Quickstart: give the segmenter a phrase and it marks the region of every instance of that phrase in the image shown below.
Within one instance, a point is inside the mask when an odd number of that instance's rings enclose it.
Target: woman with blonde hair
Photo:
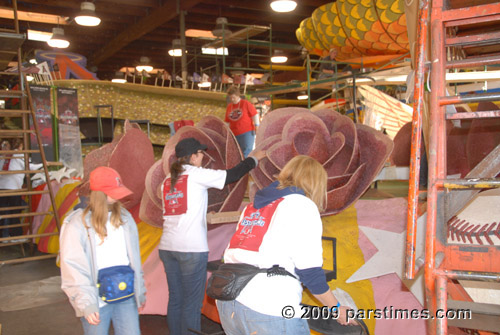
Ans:
[[[114,169],[107,167],[99,167],[90,172],[90,196],[88,208],[76,210],[66,218],[61,230],[60,245],[60,256],[62,288],[69,298],[77,317],[81,317],[85,335],[95,335],[108,334],[110,322],[113,322],[114,334],[121,335],[140,334],[138,311],[138,306],[143,306],[145,302],[145,291],[136,223],[130,213],[118,201],[133,193],[123,185],[120,175]]]
[[[271,269],[277,265],[285,270],[278,273],[260,273],[253,277],[233,301],[216,301],[224,332],[229,335],[244,334],[310,334],[307,321],[300,316],[305,313],[300,304],[302,297],[302,283],[328,309],[337,310],[339,323],[346,324],[345,319],[346,307],[341,307],[328,286],[322,266],[323,262],[322,245],[322,222],[319,213],[326,207],[327,174],[322,165],[309,156],[298,155],[288,162],[278,176],[278,180],[256,193],[253,203],[249,204],[242,213],[236,231],[224,254],[224,263],[245,263],[264,269]]]

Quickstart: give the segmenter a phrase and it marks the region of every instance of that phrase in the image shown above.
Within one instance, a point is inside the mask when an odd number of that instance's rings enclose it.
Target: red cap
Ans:
[[[113,199],[118,200],[130,195],[134,193],[124,186],[120,176],[117,171],[109,167],[101,166],[93,170],[90,174],[90,189],[93,191],[101,191]]]

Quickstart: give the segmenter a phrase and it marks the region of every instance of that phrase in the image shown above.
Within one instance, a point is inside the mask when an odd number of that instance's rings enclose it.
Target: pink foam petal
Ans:
[[[220,212],[233,211],[238,210],[243,200],[245,192],[247,188],[248,182],[248,175],[246,175],[235,183],[230,193],[224,202],[220,209]]]
[[[304,132],[300,132],[294,137],[293,142],[294,151],[300,154],[308,155],[316,160],[321,163],[324,163],[329,157],[328,147],[327,142],[323,136],[318,133]]]
[[[282,135],[280,134],[276,135],[274,135],[267,138],[263,140],[258,144],[256,144],[256,146],[255,150],[267,150],[273,145],[278,142],[282,140]]]
[[[151,200],[148,195],[146,191],[144,191],[141,202],[139,213],[139,218],[143,221],[153,226],[158,227],[162,227],[163,225],[162,209],[156,205]]]
[[[225,169],[233,168],[235,166],[241,161],[242,161],[244,157],[242,153],[238,143],[235,137],[231,131],[227,131],[225,141],[225,154],[226,152],[225,159]]]
[[[317,111],[313,112],[313,114],[320,118],[324,123],[327,129],[331,132],[334,126],[335,120],[342,115],[336,112],[333,112],[329,109],[322,109]]]
[[[221,160],[223,159],[222,163],[225,165],[226,151],[226,138],[221,135],[217,132],[211,129],[205,128],[200,128],[201,131],[211,140],[212,144],[212,145],[216,150]]]
[[[84,176],[81,183],[87,183],[89,180],[90,172],[96,168],[100,166],[108,166],[109,159],[114,149],[119,141],[123,135],[119,134],[121,135],[115,136],[114,140],[110,143],[106,144],[100,148],[93,150],[87,154],[85,158],[83,163],[84,167]],[[88,188],[82,188],[80,191],[80,195],[88,196],[90,192]]]
[[[145,184],[145,188],[147,192],[149,197],[157,206],[161,207],[162,205],[160,196],[158,192],[158,188],[166,177],[163,168],[163,163],[161,159],[160,159],[151,167],[146,175]]]
[[[333,189],[327,192],[327,210],[321,215],[326,215],[335,214],[340,212],[348,207],[356,200],[355,193],[362,181],[362,176],[366,169],[366,164],[361,164],[345,185],[338,188]]]
[[[154,153],[152,145],[146,134],[139,129],[131,127],[126,132],[119,142],[118,142],[109,158],[108,166],[116,170],[120,175],[124,185],[130,189],[133,193],[132,195],[127,197],[123,203],[126,208],[131,208],[140,203],[145,186],[144,180],[149,169],[154,163]]]
[[[268,180],[273,181],[276,179],[280,171],[280,169],[275,166],[270,160],[266,159],[262,159],[259,163],[260,168],[261,166],[262,171]],[[267,182],[266,187],[268,183]]]
[[[256,136],[256,146],[271,136],[277,135],[281,135],[285,124],[290,118],[292,116],[295,114],[307,111],[309,110],[305,108],[291,107],[287,107],[274,110],[267,113],[262,120],[261,124],[258,129]]]
[[[339,132],[343,134],[345,138],[345,145],[343,148],[344,153],[341,154],[345,157],[350,157],[350,159],[346,160],[345,171],[347,173],[352,173],[356,169],[359,164],[358,157],[358,141],[357,136],[356,127],[353,121],[348,117],[338,114],[340,113],[333,112],[338,115],[336,115],[332,130],[333,133]]]
[[[282,132],[283,134],[283,139],[292,141],[295,136],[299,133],[304,132],[311,132],[322,136],[326,141],[330,136],[330,131],[326,127],[322,120],[309,111],[303,111],[305,112],[297,113],[294,115],[286,122]]]
[[[196,125],[196,127],[202,129],[200,130],[209,129],[215,131],[223,137],[225,137],[229,129],[228,128],[224,122],[219,118],[218,117],[209,115],[202,118]]]
[[[139,124],[134,122],[130,122],[128,119],[126,119],[124,124],[124,128],[125,134],[128,130],[136,128],[137,129],[141,130],[141,128]]]
[[[280,141],[271,146],[267,151],[266,149],[266,154],[268,159],[276,168],[281,170],[286,164],[288,161],[298,154],[295,150],[291,142],[289,141]],[[268,178],[272,178],[272,176],[266,174]],[[268,162],[264,162],[263,167],[264,165]]]
[[[354,195],[354,198],[351,203],[358,199],[366,190],[383,167],[393,148],[393,142],[389,137],[374,129],[368,126],[360,124],[356,125],[358,135],[359,145],[359,159],[361,165],[366,164],[366,169],[361,177],[361,181],[358,186]]]
[[[253,203],[255,196],[256,193],[259,189],[255,183],[251,183],[251,184],[249,188],[249,201]]]
[[[260,190],[270,184],[270,183],[274,180],[270,178],[263,172],[262,167],[265,164],[269,164],[273,165],[269,161],[267,157],[263,158],[259,162],[258,166],[250,171],[250,174]]]
[[[330,190],[342,187],[347,184],[348,181],[352,178],[352,174],[348,174],[346,175],[345,175],[330,177],[327,180],[327,189]]]
[[[229,191],[228,187],[226,187],[221,190],[220,190],[213,188],[209,188],[208,191],[208,205],[207,212],[219,212],[225,200],[228,196],[229,195]]]
[[[345,138],[343,134],[339,132],[332,134],[329,145],[332,153],[329,158],[323,165],[329,176],[335,176],[344,174],[344,172],[351,158],[349,155],[349,150],[344,150],[345,144]]]

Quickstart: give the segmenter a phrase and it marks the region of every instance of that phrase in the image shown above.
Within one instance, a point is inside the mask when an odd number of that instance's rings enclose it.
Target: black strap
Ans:
[[[289,272],[284,268],[279,266],[280,265],[272,265],[274,266],[268,269],[262,269],[263,271],[261,272],[266,272],[268,277],[275,276],[290,276],[294,278],[295,279],[297,279],[294,275]]]

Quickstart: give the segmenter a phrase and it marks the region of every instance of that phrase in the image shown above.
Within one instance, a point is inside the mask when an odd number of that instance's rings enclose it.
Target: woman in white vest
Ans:
[[[269,269],[277,265],[287,270],[290,275],[277,275],[269,276],[265,273],[260,273],[253,277],[233,301],[216,301],[223,328],[227,335],[266,334],[285,334],[290,335],[311,334],[306,320],[300,317],[305,313],[300,304],[302,299],[302,283],[328,309],[339,314],[338,323],[346,324],[346,307],[341,307],[328,286],[322,266],[323,262],[322,243],[322,222],[319,213],[326,207],[327,174],[322,165],[309,156],[300,155],[295,157],[286,164],[280,173],[277,181],[257,192],[253,203],[248,205],[242,214],[236,230],[224,255],[224,263],[245,263],[264,269]]]
[[[177,160],[170,166],[170,173],[162,183],[163,225],[163,232],[159,247],[159,255],[163,263],[167,277],[169,296],[167,315],[167,322],[171,334],[179,335],[192,334],[188,329],[200,332],[201,324],[201,309],[205,291],[207,273],[208,251],[206,218],[208,203],[208,188],[214,188],[221,189],[226,185],[237,181],[258,165],[258,160],[264,157],[265,153],[260,151],[242,161],[234,167],[228,170],[214,170],[201,167],[204,154],[207,147],[194,138],[185,138],[177,143],[175,150]]]

